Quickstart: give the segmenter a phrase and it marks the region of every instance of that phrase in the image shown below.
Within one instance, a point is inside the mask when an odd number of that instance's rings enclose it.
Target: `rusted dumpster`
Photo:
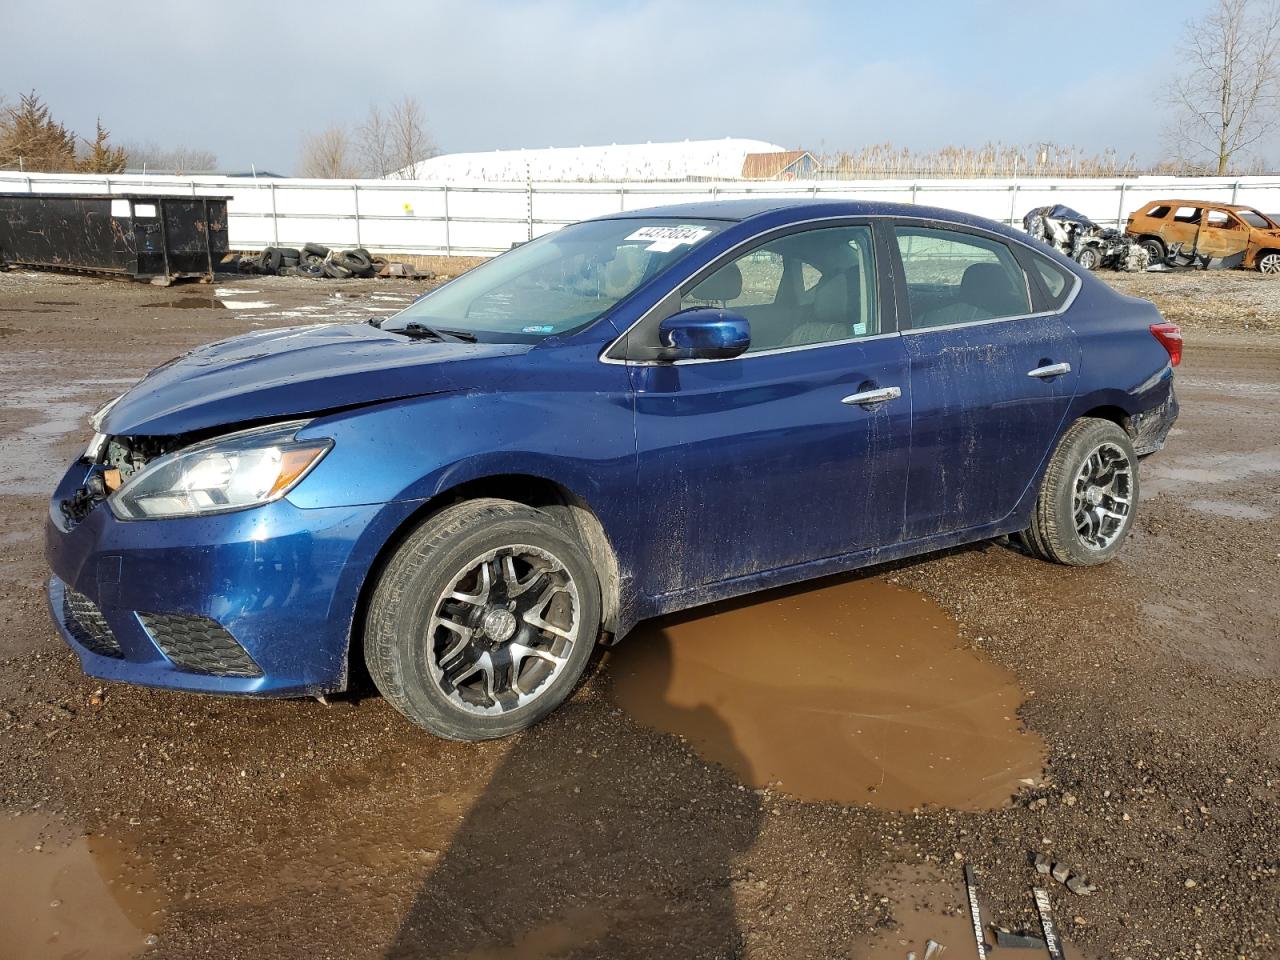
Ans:
[[[228,197],[130,195],[94,195],[13,193],[0,195],[0,265],[127,276],[164,285],[184,276],[212,279],[216,266],[228,251],[227,218]]]

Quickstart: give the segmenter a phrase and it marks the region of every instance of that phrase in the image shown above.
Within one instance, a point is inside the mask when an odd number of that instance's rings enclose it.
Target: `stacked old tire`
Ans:
[[[336,251],[321,244],[307,243],[301,248],[268,246],[255,257],[242,257],[239,262],[240,273],[339,279],[374,276],[388,263],[385,259],[371,255],[367,249],[359,248]]]

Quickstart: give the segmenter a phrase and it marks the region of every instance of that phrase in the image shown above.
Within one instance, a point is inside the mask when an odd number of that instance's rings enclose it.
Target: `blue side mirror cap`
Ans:
[[[696,307],[679,312],[663,320],[659,327],[659,340],[663,348],[661,360],[696,359],[728,359],[741,355],[750,346],[750,325],[746,317],[732,310],[709,307]]]

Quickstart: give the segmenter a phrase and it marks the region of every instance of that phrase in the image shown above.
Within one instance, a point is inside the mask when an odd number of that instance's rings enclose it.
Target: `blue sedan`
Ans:
[[[1138,459],[1161,448],[1178,411],[1172,382],[1182,338],[1150,303],[1120,295],[1059,254],[997,223],[940,209],[872,203],[757,199],[645,209],[578,223],[517,248],[435,290],[386,321],[258,332],[203,347],[160,367],[94,417],[95,436],[53,493],[47,531],[52,616],[91,676],[209,693],[280,696],[318,695],[346,688],[351,656],[362,654],[379,689],[408,718],[442,737],[481,740],[534,724],[573,691],[596,642],[621,639],[638,621],[716,600],[1005,534],[1045,561],[1090,566],[1112,558],[1132,528],[1139,501]]]

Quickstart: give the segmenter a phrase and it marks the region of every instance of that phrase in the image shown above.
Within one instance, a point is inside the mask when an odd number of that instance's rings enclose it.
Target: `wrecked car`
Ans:
[[[1237,268],[1254,269],[1267,274],[1280,274],[1280,225],[1272,218],[1248,206],[1188,200],[1159,200],[1146,204],[1128,219],[1126,233],[1146,249],[1152,261],[1187,267],[1228,269]]]
[[[1128,272],[1140,272],[1146,270],[1150,262],[1148,253],[1141,245],[1118,229],[1102,227],[1076,210],[1060,204],[1034,208],[1023,217],[1024,229],[1031,236],[1046,243],[1090,270],[1108,268]]]
[[[395,709],[438,736],[471,740],[501,736],[535,724],[573,691],[597,643],[620,640],[641,620],[730,597],[960,544],[1011,535],[1032,555],[1064,565],[1097,565],[1113,557],[1132,529],[1139,503],[1138,458],[1161,448],[1178,413],[1173,384],[1182,340],[1151,303],[1118,294],[1074,262],[1002,224],[940,209],[866,202],[747,199],[625,212],[563,227],[443,284],[389,319],[254,332],[197,349],[157,369],[94,416],[94,436],[53,491],[47,527],[50,608],[61,633],[93,677],[216,694],[314,697],[345,689],[357,656]]]

